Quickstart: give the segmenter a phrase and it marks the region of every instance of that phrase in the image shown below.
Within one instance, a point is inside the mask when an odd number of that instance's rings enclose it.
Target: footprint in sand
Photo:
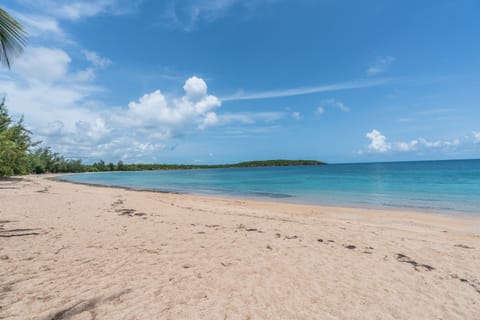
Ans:
[[[422,269],[425,271],[430,271],[435,270],[435,268],[429,265],[425,264],[421,264],[413,260],[407,256],[403,254],[399,253],[397,253],[396,256],[397,261],[410,264],[413,266],[416,271],[421,271]]]

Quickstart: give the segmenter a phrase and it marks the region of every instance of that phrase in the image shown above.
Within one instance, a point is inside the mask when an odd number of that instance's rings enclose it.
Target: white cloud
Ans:
[[[418,144],[419,143],[418,140],[413,140],[409,142],[397,142],[395,145],[395,149],[402,152],[406,152],[414,150],[415,148]]]
[[[383,135],[378,131],[374,129],[372,131],[367,133],[366,136],[370,141],[370,145],[369,143],[368,149],[373,152],[377,152],[381,153],[389,151],[391,148],[391,144],[387,142],[386,141],[386,137]]]
[[[75,73],[74,78],[76,81],[83,82],[87,82],[92,81],[94,80],[96,76],[95,72],[93,68],[86,68],[88,69],[81,70]]]
[[[214,112],[208,112],[204,118],[201,122],[199,126],[200,129],[204,129],[211,126],[217,125],[219,122],[219,120],[217,114]]]
[[[104,68],[111,64],[111,60],[105,57],[102,57],[97,53],[93,51],[85,50],[82,51],[87,61],[89,61],[94,67],[103,68]]]
[[[216,116],[213,111],[221,105],[220,101],[217,97],[207,94],[207,86],[204,80],[194,76],[188,79],[184,85],[185,95],[178,99],[167,99],[159,90],[146,94],[137,101],[130,102],[128,111],[131,116],[128,120],[131,125],[136,126],[148,125],[151,126],[155,125],[180,126],[188,122],[195,123],[203,127],[214,124],[214,119]]]
[[[322,106],[318,106],[320,107],[317,107],[316,111],[317,112],[315,113],[320,115],[324,113],[325,111],[325,110]]]
[[[342,111],[342,112],[346,112],[350,111],[350,108],[344,104],[344,103],[334,99],[326,99],[328,100],[323,100],[320,102],[320,106],[317,109],[317,113],[323,113],[327,107],[333,107],[338,109]],[[322,111],[320,112],[318,112],[318,111],[320,107]]]
[[[299,120],[301,119],[301,115],[300,112],[292,112],[291,115],[294,120]]]
[[[384,85],[390,81],[387,79],[377,79],[373,80],[367,80],[357,81],[327,85],[308,87],[304,87],[280,90],[276,90],[252,93],[248,93],[240,91],[233,95],[220,98],[223,101],[252,100],[262,99],[266,99],[282,97],[303,95],[326,92],[355,89],[365,88]]]
[[[219,115],[219,119],[218,123],[222,125],[227,125],[236,122],[243,124],[254,124],[260,121],[268,123],[274,122],[279,120],[285,117],[286,113],[284,112],[241,112],[239,113],[227,113]]]
[[[419,144],[420,144],[427,148],[438,148],[456,146],[460,144],[460,140],[459,139],[447,140],[440,140],[430,141],[423,138],[419,138],[418,140]]]
[[[28,81],[33,82],[39,81],[40,82],[53,82],[59,80],[64,80],[69,66],[71,62],[71,58],[65,51],[61,49],[42,47],[27,47],[24,53],[19,59],[15,60],[12,69],[13,71],[21,76]]]
[[[473,131],[473,138],[475,143],[480,143],[480,131],[478,132]]]
[[[204,80],[199,78],[195,76],[194,76],[189,79],[188,79],[183,87],[185,91],[187,96],[194,99],[204,97],[207,93],[207,86]]]
[[[71,1],[55,0],[24,0],[24,2],[30,6],[43,11],[58,18],[75,21],[86,17],[90,17],[104,13],[115,14],[115,15],[128,13],[137,6],[139,2],[138,0],[122,1],[124,0],[75,0]]]
[[[28,34],[28,38],[38,38],[59,40],[60,42],[72,44],[73,42],[69,37],[62,29],[59,24],[58,20],[52,17],[46,15],[38,14],[26,14],[13,11],[11,12],[25,28]]]
[[[462,141],[461,139],[443,140],[430,140],[423,138],[419,138],[408,141],[387,142],[387,138],[377,130],[374,129],[366,134],[366,138],[370,139],[370,143],[367,148],[370,153],[384,153],[389,151],[394,152],[407,152],[427,150],[437,149],[438,150],[452,150],[461,145],[473,142],[476,140],[469,139]]]
[[[375,75],[380,74],[386,72],[389,67],[395,60],[395,58],[391,56],[380,56],[376,58],[376,60],[369,67],[366,71],[368,75]]]
[[[12,115],[25,115],[25,122],[33,132],[35,140],[41,140],[47,145],[69,158],[81,158],[85,160],[95,161],[101,159],[116,161],[120,159],[127,161],[156,161],[155,156],[177,144],[182,137],[198,130],[204,130],[210,127],[237,123],[251,125],[260,122],[270,123],[285,117],[286,112],[261,112],[216,114],[221,104],[220,99],[208,93],[208,86],[204,80],[194,76],[186,80],[183,88],[185,93],[181,96],[165,95],[160,89],[148,93],[122,107],[104,106],[95,99],[97,93],[104,89],[94,84],[95,70],[106,64],[99,55],[88,54],[88,60],[94,65],[84,70],[72,70],[72,57],[62,49],[41,47],[29,47],[23,56],[16,61],[11,71],[0,70],[0,94],[5,95],[7,104]]]
[[[236,7],[250,13],[258,9],[259,6],[271,4],[278,1],[278,0],[201,0],[171,0],[164,16],[164,18],[168,26],[188,32],[194,31],[200,23],[211,23],[226,16],[234,7]],[[239,10],[235,11],[238,15]]]

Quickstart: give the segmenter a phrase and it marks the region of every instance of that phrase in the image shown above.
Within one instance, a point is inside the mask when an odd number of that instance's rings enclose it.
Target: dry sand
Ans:
[[[26,177],[21,180],[0,180],[0,319],[453,319],[480,319],[480,223],[478,219],[452,218],[439,215],[359,209],[296,205],[147,192],[79,185],[48,180],[44,177]]]

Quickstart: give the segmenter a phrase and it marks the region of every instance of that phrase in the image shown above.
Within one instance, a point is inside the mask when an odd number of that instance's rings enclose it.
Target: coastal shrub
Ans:
[[[8,111],[4,99],[0,103],[0,176],[6,176],[24,174],[29,171],[28,154],[28,149],[34,145],[31,140],[30,133],[23,124],[23,116],[19,121],[15,121],[8,115]]]

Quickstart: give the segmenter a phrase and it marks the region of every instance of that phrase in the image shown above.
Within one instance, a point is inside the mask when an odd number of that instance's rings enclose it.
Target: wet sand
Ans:
[[[480,219],[410,212],[313,206],[137,191],[72,184],[33,176],[20,179],[0,180],[0,319],[363,319],[480,319]]]

